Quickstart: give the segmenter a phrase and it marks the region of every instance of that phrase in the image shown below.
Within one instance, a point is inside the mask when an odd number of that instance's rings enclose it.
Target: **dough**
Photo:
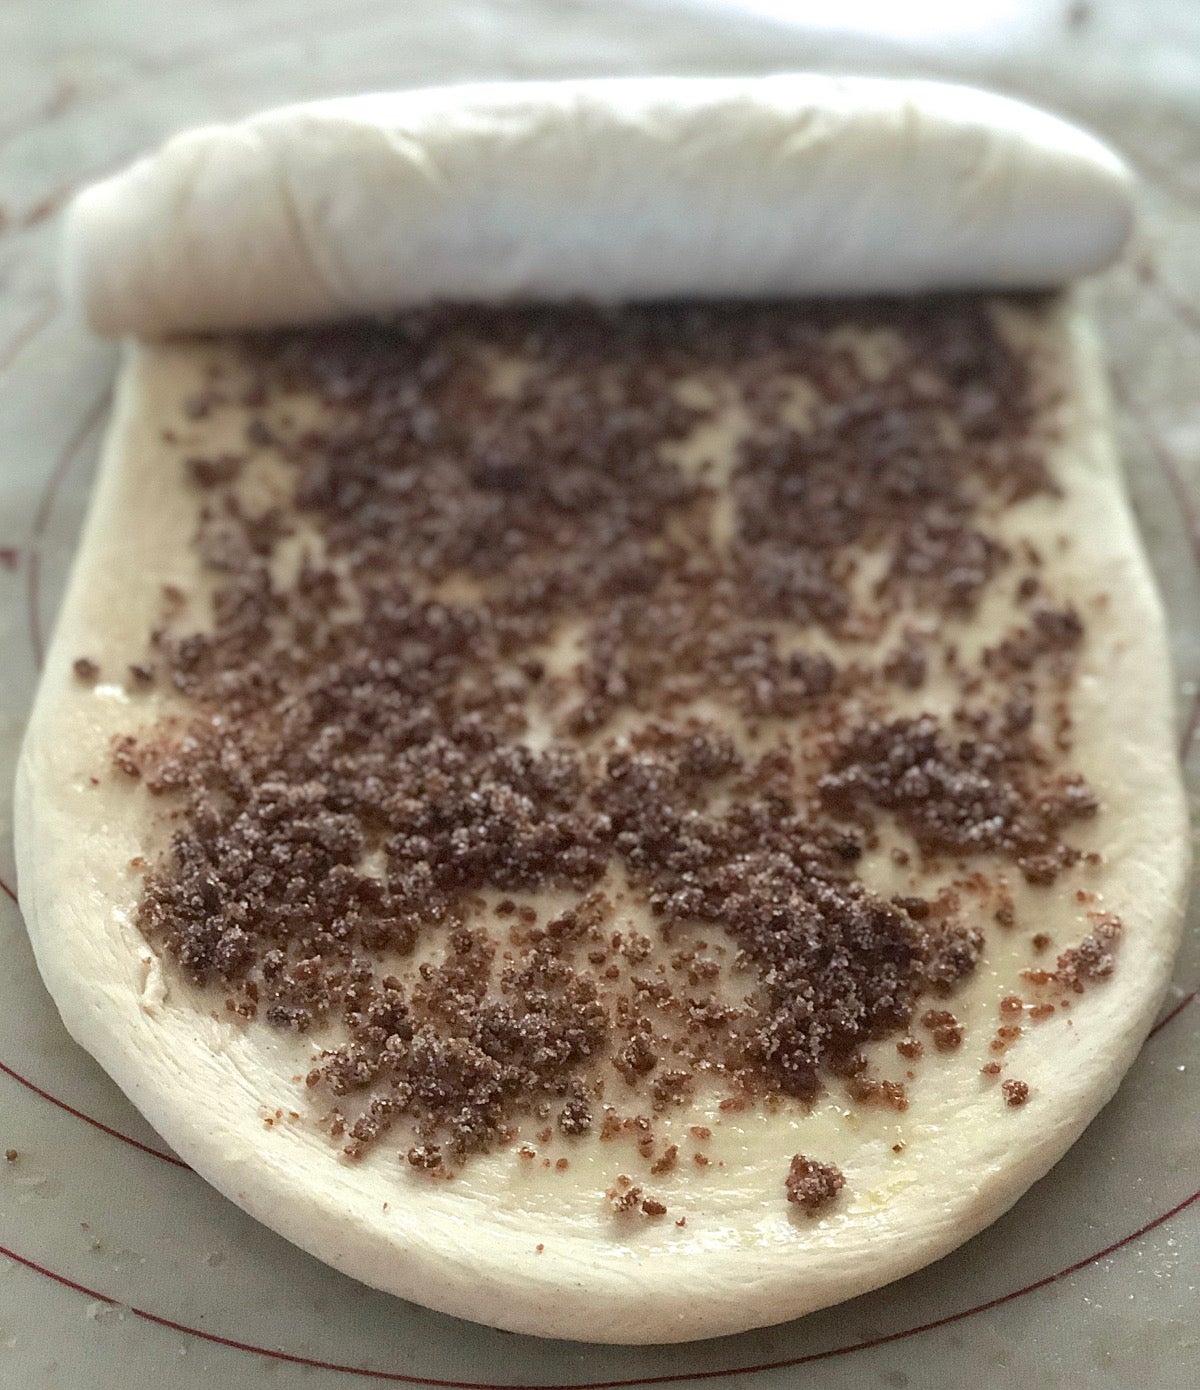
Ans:
[[[937,82],[792,74],[738,79],[628,79],[481,85],[384,94],[300,105],[177,136],[157,153],[79,196],[66,219],[66,277],[69,296],[99,333],[140,335],[301,322],[442,300],[582,297],[616,301],[650,297],[831,294],[1054,285],[1104,266],[1123,246],[1131,225],[1130,177],[1112,151],[1060,119],[1008,98]]]
[[[662,1180],[687,1227],[669,1220],[614,1227],[601,1198],[616,1165],[612,1150],[591,1136],[573,1148],[570,1173],[551,1173],[504,1150],[472,1160],[454,1182],[429,1183],[396,1163],[395,1145],[383,1144],[354,1166],[341,1161],[309,1114],[303,1077],[313,1051],[304,1039],[224,1015],[217,995],[192,989],[147,943],[132,920],[141,882],[129,861],[157,853],[165,833],[139,786],[92,774],[108,765],[111,738],[173,708],[161,687],[136,695],[110,677],[142,653],[166,582],[190,588],[199,583],[190,540],[198,499],[179,480],[190,440],[167,447],[160,431],[177,423],[220,343],[129,347],[99,481],[21,758],[16,812],[20,897],[41,971],[72,1035],[95,1056],[175,1150],[234,1202],[305,1249],[361,1280],[431,1307],[517,1331],[601,1341],[658,1342],[718,1335],[799,1315],[894,1279],[946,1253],[995,1219],[1059,1158],[1112,1093],[1147,1033],[1165,986],[1179,931],[1189,851],[1185,809],[1172,738],[1171,681],[1162,614],[1121,485],[1095,344],[1068,307],[1025,331],[1044,336],[1067,390],[1054,466],[1064,496],[1034,498],[1013,509],[1011,524],[1045,551],[1048,578],[1087,607],[1089,636],[1078,678],[1074,761],[1100,796],[1104,811],[1079,842],[1105,856],[1092,887],[1125,924],[1116,973],[1016,1042],[1005,1065],[1031,1087],[1028,1104],[1009,1110],[979,1073],[999,1003],[1029,959],[993,930],[987,959],[950,1005],[970,1027],[962,1048],[927,1060],[904,1113],[852,1108],[835,1088],[810,1112],[721,1114],[703,1093],[673,1123],[683,1145],[690,1124],[711,1123],[710,1168]],[[781,1166],[797,1150],[841,1166],[847,1190],[819,1219],[798,1218],[782,1199]],[[1088,920],[1073,895],[1016,888],[1018,914],[1062,943],[1080,940]],[[95,686],[76,679],[71,663],[83,654],[100,658],[105,672]],[[935,684],[920,697],[935,709],[956,698]],[[236,444],[241,421],[236,414],[221,427]],[[205,435],[205,450],[221,450],[220,433]],[[971,640],[996,639],[983,620]]]

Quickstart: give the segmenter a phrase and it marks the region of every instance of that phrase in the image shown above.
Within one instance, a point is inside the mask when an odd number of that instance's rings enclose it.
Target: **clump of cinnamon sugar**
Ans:
[[[845,1177],[838,1167],[809,1158],[801,1154],[796,1154],[792,1158],[785,1181],[787,1201],[798,1206],[810,1217],[817,1215],[832,1203],[845,1186]]]
[[[1026,367],[975,300],[945,300],[883,306],[687,305],[620,310],[440,310],[381,325],[282,333],[245,341],[238,371],[212,383],[188,408],[192,435],[232,409],[249,413],[244,451],[191,450],[180,466],[197,493],[199,557],[214,589],[211,629],[191,630],[178,603],[150,639],[154,678],[186,698],[195,716],[119,739],[113,761],[177,814],[170,851],[148,876],[138,922],[192,980],[223,992],[231,1013],[323,1039],[308,1082],[351,1156],[403,1126],[406,1164],[431,1173],[513,1138],[523,1118],[553,1124],[566,1144],[594,1129],[607,1085],[625,1085],[650,1116],[687,1104],[701,1075],[727,1087],[730,1107],[770,1096],[812,1102],[835,1077],[864,1104],[906,1105],[904,1084],[870,1074],[864,1050],[893,1035],[911,1062],[922,1046],[907,1034],[923,997],[950,995],[981,959],[983,932],[937,902],[875,894],[858,872],[888,814],[924,856],[993,856],[1046,886],[1080,857],[1067,833],[1097,808],[1084,783],[1033,739],[1038,705],[1061,699],[1083,623],[1040,585],[1024,595],[1022,626],[974,669],[958,665],[971,737],[930,715],[889,715],[890,700],[922,689],[936,656],[906,625],[911,615],[968,618],[989,586],[1029,562],[989,533],[996,511],[1054,487],[1037,440],[1038,402]],[[672,453],[712,421],[723,399],[748,421],[726,491]],[[900,344],[894,367],[868,379],[835,335],[846,324],[893,329]],[[268,448],[292,490],[288,505],[253,503],[245,478]],[[1108,947],[1083,944],[1058,961],[1071,989],[1104,977]],[[806,1209],[841,1174],[820,1164],[789,1176],[789,1197]],[[811,428],[796,429],[782,384],[799,374],[814,388]],[[874,662],[873,637],[890,618],[906,620],[901,646]],[[319,403],[321,420],[300,430],[283,407],[299,393]],[[878,558],[878,578],[865,596],[855,574],[864,554]],[[567,631],[579,656],[565,671],[550,656]],[[526,899],[548,891],[570,906],[542,916]],[[515,385],[495,385],[497,355],[519,363]],[[626,909],[649,915],[640,933],[617,921]],[[936,1049],[956,1046],[945,1023],[932,1032]],[[277,561],[300,545],[288,582]]]

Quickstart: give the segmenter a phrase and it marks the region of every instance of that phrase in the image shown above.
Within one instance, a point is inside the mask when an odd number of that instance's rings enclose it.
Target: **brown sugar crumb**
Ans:
[[[989,1077],[994,1077],[999,1075],[1002,1069],[1000,1063],[995,1061],[986,1062],[980,1069],[982,1075]]]
[[[924,1052],[924,1047],[920,1040],[907,1035],[896,1043],[896,1047],[899,1054],[907,1059],[914,1060],[921,1058]]]
[[[79,657],[73,663],[72,669],[79,680],[86,683],[93,683],[99,678],[100,668],[95,661],[87,657]]]
[[[651,1173],[655,1175],[666,1173],[675,1168],[678,1156],[678,1146],[671,1143],[654,1162],[651,1166]]]
[[[896,1154],[900,1154],[905,1150],[906,1146],[903,1141],[898,1141],[891,1146],[892,1152]]]
[[[1021,760],[998,733],[991,739],[950,740],[937,718],[927,714],[915,719],[869,722],[846,738],[828,773],[820,778],[819,789],[824,804],[834,816],[852,817],[868,806],[892,812],[926,855],[992,852],[1011,858],[1031,883],[1050,884],[1062,869],[1078,861],[1081,854],[1060,839],[1060,831],[1074,821],[1095,815],[1099,805],[1080,777],[1070,774],[1038,782],[1012,772]]]
[[[799,1206],[810,1217],[816,1215],[834,1201],[845,1185],[844,1175],[836,1166],[813,1160],[801,1154],[795,1154],[792,1159],[785,1180],[788,1201]]]
[[[658,1053],[648,1034],[636,1033],[613,1059],[612,1064],[628,1084],[634,1085],[639,1077],[646,1076],[657,1067],[659,1060]]]
[[[1056,1012],[1056,1005],[1047,1001],[1032,1006],[1029,1011],[1029,1016],[1032,1021],[1039,1022],[1046,1020]]]
[[[1035,933],[1031,939],[1031,946],[1035,953],[1041,954],[1052,945],[1052,939],[1047,933]]]
[[[960,1047],[964,1039],[965,1029],[953,1013],[942,1010],[927,1010],[921,1018],[922,1025],[931,1032],[936,1049],[941,1052],[951,1052]]]
[[[641,1200],[641,1187],[635,1187],[632,1178],[623,1173],[616,1180],[605,1194],[614,1212],[628,1212],[633,1210]]]
[[[682,1216],[676,1220],[675,1225],[680,1228],[686,1227],[687,1222],[686,1217]]]
[[[540,1254],[544,1252],[545,1248],[544,1243],[538,1243],[535,1247],[535,1253]]]
[[[142,771],[141,760],[137,741],[132,735],[121,735],[114,738],[112,746],[112,760],[115,766],[126,775],[135,779],[140,778]]]
[[[7,1162],[12,1163],[16,1161],[19,1157],[19,1152],[14,1148],[8,1148],[5,1152],[5,1157]]]
[[[1063,985],[1077,993],[1082,992],[1085,987],[1106,979],[1111,975],[1115,966],[1114,949],[1122,934],[1122,924],[1115,915],[1102,915],[1094,926],[1091,933],[1076,947],[1067,950],[1058,957],[1056,977]]]
[[[702,1074],[729,1092],[720,1110],[812,1101],[842,1081],[870,1103],[902,1105],[903,1086],[866,1077],[855,1061],[878,1040],[908,1040],[928,1001],[945,999],[978,968],[985,944],[968,895],[883,899],[861,872],[893,823],[914,848],[890,847],[895,863],[989,855],[1047,886],[1079,859],[1072,831],[1099,808],[1058,748],[1034,746],[1032,731],[1061,727],[1085,626],[1044,573],[987,659],[945,650],[963,704],[954,718],[907,715],[940,655],[932,634],[995,591],[1008,601],[1035,560],[1028,546],[999,540],[998,514],[1025,498],[1054,495],[1029,361],[1007,343],[983,300],[950,297],[881,304],[689,304],[625,308],[440,309],[368,324],[250,336],[179,436],[178,469],[197,486],[195,551],[212,614],[207,630],[168,603],[139,661],[185,710],[113,745],[112,762],[159,800],[172,840],[147,876],[137,924],[188,979],[259,1025],[328,1040],[306,1080],[327,1127],[356,1156],[400,1125],[452,1167],[523,1132],[589,1133],[606,1094],[648,1114],[687,1104]],[[748,424],[724,495],[672,461],[675,447],[714,421],[714,406],[685,403],[681,382],[715,375]],[[889,329],[901,351],[882,377],[868,377],[837,341],[846,325]],[[1058,965],[1069,990],[1103,977],[1110,945],[1097,932]],[[775,388],[799,374],[815,391],[810,428],[797,433]],[[612,1111],[599,1130],[653,1158],[653,1136]],[[250,450],[267,450],[285,485],[263,503]],[[490,363],[509,356],[523,368],[513,392],[492,390]],[[547,654],[568,629],[579,659],[560,671]],[[862,652],[885,631],[902,634],[879,666]],[[953,1017],[930,1032],[942,1050],[962,1041]],[[299,395],[319,404],[321,424],[300,424]],[[227,452],[228,423],[243,428],[245,448]],[[553,894],[549,913],[522,899]]]
[[[441,1168],[443,1164],[443,1158],[439,1148],[435,1145],[422,1144],[410,1147],[405,1156],[409,1164],[415,1168],[428,1171]]]
[[[1023,1012],[1024,1006],[1023,1001],[1017,995],[1009,995],[1004,997],[1000,1000],[999,1007],[1001,1014],[1008,1015],[1019,1015]]]
[[[924,684],[928,670],[928,660],[924,649],[919,640],[910,634],[906,634],[904,642],[891,652],[885,660],[883,668],[885,676],[908,689],[915,690]]]
[[[1011,1108],[1016,1108],[1025,1104],[1028,1098],[1030,1089],[1026,1082],[1014,1079],[1007,1079],[1001,1083],[1001,1089],[1003,1093],[1006,1105]]]
[[[689,1130],[692,1137],[699,1142],[706,1142],[712,1138],[712,1131],[710,1127],[699,1125],[692,1125]]]
[[[655,1112],[660,1112],[672,1106],[681,1104],[692,1094],[693,1078],[690,1072],[678,1070],[672,1070],[658,1074],[651,1086],[652,1105]]]
[[[569,1099],[560,1112],[557,1123],[562,1133],[570,1135],[582,1135],[591,1129],[593,1119],[592,1110],[586,1099],[578,1095]]]
[[[621,1174],[606,1192],[606,1199],[614,1213],[621,1215],[630,1214],[636,1211],[649,1218],[655,1218],[666,1214],[667,1208],[663,1203],[644,1193],[643,1188],[634,1184],[627,1175]]]
[[[562,1172],[566,1171],[569,1167],[569,1160],[565,1157],[561,1157],[556,1160],[554,1167],[557,1171]]]
[[[1005,1052],[1022,1034],[1022,1028],[1017,1025],[1003,1025],[998,1027],[994,1036],[989,1045],[991,1052]]]
[[[708,1155],[701,1152],[697,1152],[692,1155],[692,1160],[695,1166],[703,1168],[711,1165],[711,1160]]]
[[[245,457],[227,454],[213,457],[192,457],[185,460],[185,468],[191,481],[203,489],[212,489],[223,483],[229,483],[237,477],[245,462]]]
[[[869,1077],[866,1073],[864,1058],[855,1064],[855,1071],[848,1076],[846,1088],[850,1098],[863,1105],[889,1108],[899,1112],[906,1110],[908,1106],[907,1092],[903,1083]]]
[[[1075,993],[1081,993],[1086,989],[1111,977],[1116,964],[1115,952],[1123,931],[1122,923],[1116,915],[1095,913],[1092,931],[1076,946],[1059,954],[1054,971],[1036,967],[1022,971],[1022,978],[1034,986],[1052,986]],[[1059,1008],[1069,1008],[1069,1000],[1059,1000]],[[1043,950],[1051,943],[1047,936]]]

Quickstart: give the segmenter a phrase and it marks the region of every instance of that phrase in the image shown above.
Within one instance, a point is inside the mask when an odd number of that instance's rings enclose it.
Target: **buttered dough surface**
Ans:
[[[513,696],[524,724],[505,737],[535,753],[626,754],[651,725],[702,729],[725,742],[743,771],[782,744],[798,807],[814,797],[853,843],[845,870],[875,902],[922,900],[968,934],[970,967],[920,988],[906,1023],[886,1025],[857,1048],[860,1062],[816,1068],[816,1095],[790,1094],[767,1063],[721,1064],[671,1053],[670,1010],[656,1032],[655,1066],[615,1065],[628,1041],[619,1019],[575,1072],[591,1121],[563,1125],[561,1101],[506,1114],[504,1133],[458,1147],[401,1112],[352,1157],[346,1137],[373,1088],[331,1092],[328,1074],[309,1080],[347,1035],[336,1010],[300,1031],[246,1006],[243,984],[200,977],[146,924],[146,884],[171,879],[172,836],[187,832],[194,809],[172,788],[149,790],[162,751],[222,712],[213,687],[191,688],[185,637],[211,632],[241,552],[212,538],[226,516],[276,517],[258,528],[277,593],[288,593],[308,566],[344,575],[346,530],[365,514],[337,494],[338,444],[375,408],[419,413],[438,329],[395,378],[361,389],[333,346],[207,339],[128,349],[103,469],[22,758],[18,819],[21,896],[40,966],[72,1035],[94,1053],[172,1147],[240,1206],[326,1262],[430,1307],[522,1332],[626,1342],[671,1341],[736,1332],[849,1298],[938,1258],[1001,1213],[1062,1154],[1109,1097],[1149,1029],[1180,929],[1185,814],[1171,741],[1170,680],[1158,602],[1118,474],[1094,347],[1069,303],[970,306],[1016,361],[1026,365],[1032,417],[997,429],[975,550],[911,564],[867,533],[839,548],[827,533],[814,539],[848,606],[741,618],[784,664],[803,650],[803,664],[767,692],[699,666],[664,705],[655,683],[673,675],[624,647],[626,686],[571,716],[592,650],[587,631],[622,603],[634,610],[647,584],[631,581],[582,615],[557,612],[538,637],[537,668]],[[684,484],[644,548],[699,545],[720,565],[775,508],[812,506],[828,526],[829,498],[788,498],[786,470],[755,474],[763,450],[793,449],[797,471],[818,431],[856,428],[853,419],[882,419],[881,461],[904,449],[892,383],[941,373],[950,439],[982,402],[971,361],[947,387],[947,363],[923,364],[888,307],[817,314],[805,305],[771,307],[772,322],[814,323],[816,364],[807,374],[772,348],[771,326],[738,350],[763,354],[761,370],[730,377],[683,329],[667,375],[685,413],[653,447]],[[1044,846],[998,849],[994,829],[972,824],[982,850],[946,847],[919,806],[875,805],[848,747],[870,721],[933,720],[946,748],[986,737],[958,716],[971,703],[1001,714],[1034,685],[1031,733],[1044,763],[1030,777],[1080,776],[1090,800]],[[604,869],[584,885],[547,872],[533,888],[471,882],[454,919],[520,960],[532,928],[584,903],[600,915],[566,953],[595,980],[603,1007],[635,974],[694,998],[697,958],[703,987],[737,1010],[763,986],[760,968],[721,924],[650,904],[657,867],[606,850]],[[558,338],[534,325],[525,336],[456,320],[473,345],[471,389],[514,409]],[[486,572],[471,549],[411,582],[453,613],[518,582],[526,555]],[[453,920],[373,953],[409,995],[445,959]],[[604,315],[571,372],[585,399],[614,410]],[[797,1154],[837,1171],[845,1184],[811,1204],[788,1200],[789,1165]],[[1005,449],[1043,452],[1048,485],[1003,496]],[[512,434],[498,435],[470,498],[511,491]],[[1076,614],[1079,628],[1047,618],[1046,667],[1020,665],[1035,612]],[[398,572],[442,533],[385,537]],[[737,800],[737,770],[715,776],[702,810]],[[372,840],[358,858],[363,875],[385,877],[387,854]],[[641,501],[598,491],[597,513],[626,517]],[[352,585],[333,607],[334,621],[359,622]],[[288,693],[250,718],[284,727]],[[657,1095],[652,1082],[677,1066],[688,1081]],[[384,438],[377,479],[399,493]],[[1096,958],[1058,961],[1090,938]],[[330,475],[314,480],[316,437]],[[926,535],[945,517],[914,515]]]

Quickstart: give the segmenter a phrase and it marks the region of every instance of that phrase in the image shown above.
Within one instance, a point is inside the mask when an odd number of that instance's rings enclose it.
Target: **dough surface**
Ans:
[[[1111,1095],[1151,1025],[1178,938],[1188,857],[1186,815],[1171,733],[1171,685],[1162,614],[1122,488],[1095,346],[1073,312],[1060,307],[1039,330],[1059,361],[1066,395],[1054,465],[1064,496],[1033,498],[1011,511],[1012,526],[1043,548],[1056,586],[1088,609],[1089,640],[1078,677],[1074,759],[1100,797],[1104,812],[1079,842],[1105,857],[1095,888],[1102,907],[1120,914],[1125,928],[1115,974],[1021,1039],[1010,1052],[1011,1072],[1030,1085],[1029,1103],[1007,1111],[980,1076],[991,1020],[1028,959],[993,931],[985,963],[951,1004],[968,1026],[968,1045],[926,1062],[904,1113],[852,1108],[834,1091],[809,1112],[720,1114],[701,1096],[676,1124],[712,1123],[711,1167],[667,1182],[672,1207],[689,1215],[684,1229],[669,1222],[614,1228],[601,1199],[617,1165],[605,1146],[589,1140],[574,1148],[569,1174],[549,1174],[503,1150],[471,1160],[455,1181],[430,1185],[397,1165],[393,1144],[350,1166],[306,1120],[265,1123],[280,1108],[305,1116],[311,1107],[301,1080],[313,1053],[307,1041],[222,1014],[217,996],[194,989],[147,942],[132,920],[141,882],[129,861],[156,853],[165,835],[138,786],[92,775],[109,762],[111,738],[171,710],[171,695],[75,679],[72,662],[91,654],[112,672],[139,658],[166,584],[195,585],[196,561],[189,548],[197,502],[165,459],[161,430],[177,421],[218,343],[130,347],[88,523],[27,736],[19,774],[16,829],[21,899],[41,971],[71,1033],[100,1062],[171,1145],[206,1179],[251,1214],[325,1261],[368,1283],[441,1310],[518,1331],[599,1341],[656,1342],[712,1336],[790,1318],[880,1285],[943,1255],[995,1219],[1053,1164]],[[798,1150],[840,1165],[849,1181],[839,1203],[811,1221],[782,1202],[781,1167]],[[1071,895],[1018,888],[1018,912],[1061,942],[1078,941],[1088,924]],[[933,688],[922,696],[936,709],[953,694]],[[983,619],[972,640],[995,640]]]
[[[390,93],[294,106],[180,135],[149,157],[81,194],[68,214],[65,248],[68,295],[100,334],[152,336],[183,331],[297,323],[445,300],[662,298],[896,292],[962,288],[1029,288],[1059,284],[1107,264],[1125,243],[1131,224],[1130,176],[1112,151],[1067,122],[1015,100],[940,82],[790,74],[746,79],[628,79],[490,84]]]

